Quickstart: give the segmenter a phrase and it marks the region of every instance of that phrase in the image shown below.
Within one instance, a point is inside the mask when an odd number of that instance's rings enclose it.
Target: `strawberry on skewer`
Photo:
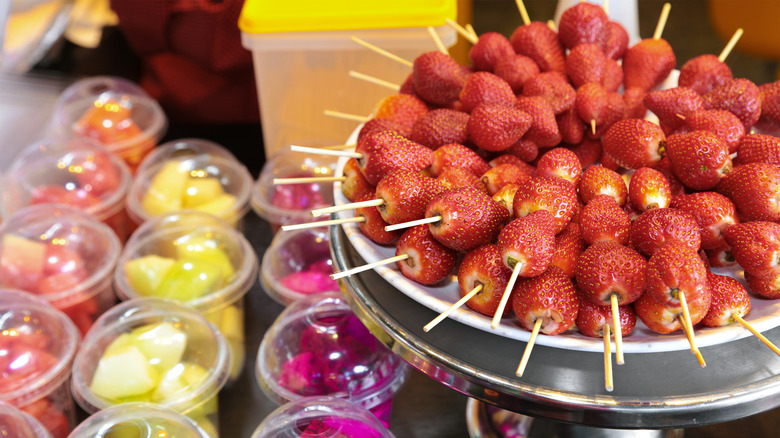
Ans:
[[[708,54],[701,55],[690,59],[680,68],[680,72],[678,80],[678,85],[682,87],[689,87],[701,95],[706,94],[718,86],[723,84],[732,78],[732,73],[730,68],[724,62],[726,58],[737,42],[743,33],[743,29],[739,28],[733,35],[719,56]]]
[[[668,42],[661,38],[671,6],[669,3],[665,3],[662,10],[656,29],[652,38],[644,39],[629,48],[624,55],[623,66],[625,74],[624,81],[626,89],[635,87],[646,91],[650,90],[661,83],[675,67],[676,59],[673,51]]]

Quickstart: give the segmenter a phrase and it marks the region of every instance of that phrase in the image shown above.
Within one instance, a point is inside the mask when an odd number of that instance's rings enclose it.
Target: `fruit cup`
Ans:
[[[323,229],[301,229],[281,232],[276,234],[263,256],[260,271],[260,281],[263,288],[270,297],[281,304],[288,305],[310,295],[328,291],[339,291],[339,284],[328,276],[333,273],[333,269],[329,245],[329,233]]]
[[[393,438],[394,436],[371,412],[360,406],[337,397],[328,397],[315,396],[304,397],[281,406],[266,417],[253,433],[252,438],[287,438],[310,437],[331,438],[346,437],[379,438]]]
[[[0,193],[0,214],[5,218],[27,206],[41,204],[64,204],[89,213],[112,228],[123,242],[129,231],[125,209],[125,200],[131,184],[132,176],[125,163],[91,140],[85,139],[50,138],[31,145],[19,152],[3,178],[3,189]]]
[[[0,436],[6,437],[25,438],[51,438],[52,436],[44,426],[36,419],[25,412],[5,403],[0,403]]]
[[[259,348],[256,364],[256,378],[264,393],[272,400],[280,405],[303,397],[328,395],[342,398],[371,411],[386,426],[390,418],[392,398],[405,382],[409,373],[409,368],[404,361],[389,350],[372,335],[354,314],[341,294],[334,292],[327,292],[305,298],[288,306],[279,316],[266,333]]]
[[[190,418],[168,408],[148,403],[134,403],[130,402],[106,408],[90,416],[72,431],[68,438],[130,438],[153,437],[200,438],[206,438],[210,436]]]
[[[26,207],[8,218],[0,227],[0,287],[18,289],[43,298],[72,319],[82,334],[87,332],[97,317],[113,305],[116,299],[111,286],[112,278],[121,250],[121,244],[115,233],[107,226],[86,213],[65,206],[52,204]]]
[[[9,409],[2,404],[11,405],[31,416],[47,429],[53,438],[65,438],[76,423],[76,414],[68,383],[80,336],[77,328],[68,317],[43,300],[20,291],[0,288],[0,367],[0,436],[27,436],[14,434],[6,435],[1,432],[7,425],[5,419]],[[36,431],[39,427],[33,422],[28,422],[28,430]],[[47,434],[35,434],[29,436],[50,436]]]
[[[76,82],[63,91],[57,100],[51,122],[51,131],[58,136],[91,138],[126,162],[129,168],[134,171],[146,155],[154,149],[167,128],[167,118],[159,104],[135,84],[120,78],[105,76],[98,76]]]
[[[230,349],[223,335],[197,311],[172,301],[155,298],[139,298],[123,302],[102,315],[84,338],[74,360],[71,388],[75,400],[89,415],[118,404],[130,402],[154,403],[188,416],[212,437],[218,437],[218,393],[227,381],[231,363]]]
[[[337,158],[331,156],[307,154],[288,150],[279,152],[266,162],[253,188],[251,202],[253,210],[261,217],[270,223],[273,231],[278,231],[281,225],[286,225],[310,222],[329,217],[314,218],[310,211],[317,208],[333,205],[333,182],[322,182],[295,184],[274,184],[274,178],[329,177],[335,176]]]
[[[171,299],[185,304],[200,312],[219,329],[231,348],[234,360],[230,373],[230,382],[234,381],[242,371],[245,357],[244,338],[244,296],[256,281],[258,268],[257,257],[251,245],[244,236],[225,222],[209,214],[191,211],[162,215],[145,223],[135,231],[126,244],[119,258],[118,267],[114,273],[114,284],[117,295],[123,300],[147,296]]]
[[[246,167],[241,163],[225,148],[209,141],[196,139],[183,139],[163,144],[145,158],[138,171],[129,191],[127,202],[128,213],[132,221],[139,224],[163,214],[185,210],[193,210],[208,213],[223,219],[239,229],[242,229],[243,218],[248,211],[252,182],[252,177]]]

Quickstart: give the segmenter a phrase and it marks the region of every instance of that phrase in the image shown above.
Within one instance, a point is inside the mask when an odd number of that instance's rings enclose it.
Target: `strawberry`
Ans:
[[[607,130],[602,139],[602,146],[605,154],[610,156],[619,166],[629,169],[637,169],[641,167],[651,167],[665,155],[666,143],[666,137],[659,126],[649,121],[642,119],[624,119],[615,123]]]
[[[554,252],[555,240],[554,219],[548,211],[536,211],[524,217],[519,217],[511,221],[500,230],[497,242],[504,265],[513,270],[517,269],[520,277],[533,277],[542,274],[550,265]]]
[[[359,167],[369,184],[375,185],[386,175],[391,171],[400,169],[418,171],[430,166],[433,160],[433,151],[424,146],[409,140],[392,131],[376,131],[365,136],[362,141],[357,143],[356,152],[363,155],[357,159]]]
[[[780,138],[763,134],[754,134],[752,133],[744,136],[738,146],[737,151],[737,156],[740,164],[745,164],[754,162],[765,163],[780,165]]]
[[[761,113],[761,93],[758,87],[751,81],[747,79],[741,78],[739,79],[733,79],[715,88],[711,91],[703,96],[705,109],[715,109],[726,110],[734,114],[744,125],[746,132],[758,121]]]
[[[724,239],[722,234],[724,229],[739,222],[734,205],[727,197],[711,191],[677,195],[672,198],[671,207],[685,212],[694,217],[701,230],[701,248],[707,250],[718,248],[724,244]]]
[[[702,296],[709,293],[709,284],[707,280],[707,269],[698,255],[697,251],[692,249],[683,242],[671,240],[659,248],[648,260],[647,267],[645,289],[644,293],[662,304],[675,306],[680,305],[680,294],[684,293],[686,300],[691,301],[697,300]]]
[[[525,82],[522,91],[523,96],[540,96],[547,99],[556,115],[560,114],[572,108],[574,104],[576,96],[576,91],[569,82],[565,75],[557,71],[551,71],[539,74]]]
[[[432,285],[440,282],[450,276],[457,266],[458,257],[457,252],[439,243],[434,237],[426,225],[418,225],[405,230],[396,244],[396,255],[408,255],[408,258],[397,262],[402,274],[406,277],[424,285]]]
[[[766,83],[759,86],[761,94],[761,115],[759,121],[756,126],[775,135],[780,135],[780,80],[770,83]]]
[[[416,96],[405,94],[397,94],[385,97],[378,104],[374,117],[378,119],[389,119],[402,125],[407,131],[411,131],[412,127],[421,116],[428,112],[428,108],[427,104]]]
[[[434,158],[430,168],[431,174],[435,177],[439,175],[445,168],[452,167],[463,168],[478,176],[480,176],[490,168],[489,164],[475,152],[462,144],[450,143],[441,146],[434,151]]]
[[[743,317],[750,311],[751,305],[748,292],[742,284],[734,278],[707,272],[707,277],[711,292],[712,298],[708,312],[701,322],[704,325],[708,327],[720,327],[736,323],[733,314]]]
[[[710,131],[726,143],[730,154],[736,153],[739,144],[746,132],[744,126],[738,118],[730,112],[725,110],[700,110],[686,115],[685,124],[689,130],[701,130]]]
[[[377,207],[384,220],[390,224],[397,224],[419,219],[423,217],[427,206],[433,197],[445,189],[436,179],[423,175],[419,172],[406,170],[399,170],[388,173],[377,185],[375,195],[377,199],[381,199],[385,202]]]
[[[576,108],[572,108],[557,115],[556,118],[560,134],[561,132],[562,142],[572,145],[577,145],[583,141],[586,128],[585,124],[578,114]],[[599,157],[601,152],[601,147],[599,142]],[[598,157],[593,162],[598,161]]]
[[[576,325],[580,333],[586,336],[599,338],[603,337],[603,326],[608,325],[614,332],[614,321],[610,306],[596,305],[582,298],[579,303],[579,309],[576,321]],[[618,315],[622,336],[626,336],[630,334],[635,327],[637,318],[633,307],[629,305],[618,306]]]
[[[723,230],[723,237],[731,249],[732,255],[740,266],[755,277],[765,277],[774,276],[780,273],[780,224],[763,221],[741,223],[729,226]]]
[[[628,48],[623,58],[624,82],[626,88],[636,87],[647,91],[652,89],[663,82],[676,65],[676,59],[672,48],[667,41],[661,38],[656,39],[648,38],[641,41]]]
[[[516,183],[507,183],[502,186],[494,195],[492,195],[493,200],[497,202],[506,208],[510,216],[510,219],[514,219],[513,202],[515,194],[520,185]]]
[[[625,205],[628,195],[628,189],[624,180],[618,173],[605,167],[598,165],[594,165],[585,169],[579,184],[579,195],[583,202],[586,204],[599,195],[608,195],[613,197],[620,206]]]
[[[572,48],[569,52],[566,58],[566,73],[575,88],[578,88],[583,85],[590,82],[600,83],[603,77],[607,60],[608,59],[599,45],[591,43],[582,43]]]
[[[467,125],[469,117],[467,113],[450,109],[435,109],[420,117],[413,127],[409,137],[413,141],[428,147],[433,150],[443,145],[451,143],[456,143],[465,144],[468,140],[468,134]]]
[[[519,140],[530,128],[533,118],[528,114],[512,107],[503,106],[498,104],[480,104],[472,111],[467,123],[467,132],[472,141],[479,147],[488,151],[501,151],[507,149]]]
[[[733,202],[743,221],[780,221],[780,202],[778,202],[778,193],[780,193],[780,166],[763,163],[748,163],[735,168],[723,178],[716,188],[717,192],[727,197]]]
[[[622,66],[616,61],[610,58],[606,58],[604,66],[604,70],[600,82],[609,92],[618,92],[623,83],[624,77]]]
[[[590,82],[580,86],[577,90],[577,95],[575,103],[575,107],[579,116],[585,123],[591,127],[590,131],[594,131],[596,126],[603,124],[606,120],[606,111],[608,103],[607,98],[608,92],[599,82]]]
[[[624,55],[628,47],[629,41],[629,37],[627,32],[623,26],[617,21],[609,21],[604,27],[602,31],[603,34],[601,38],[603,41],[605,55],[609,58],[615,60],[621,59]]]
[[[564,48],[560,42],[556,33],[548,27],[546,23],[535,21],[528,24],[517,27],[510,36],[510,41],[516,53],[529,57],[536,63],[541,71],[553,71],[565,72],[565,59]]]
[[[719,182],[723,175],[731,171],[732,164],[727,145],[716,135],[708,131],[694,131],[684,134],[673,134],[666,138],[666,153],[670,160],[673,172],[686,187],[700,191],[713,189]]]
[[[757,277],[748,272],[745,272],[745,277],[751,292],[761,297],[769,299],[776,299],[780,298],[780,274],[775,274],[768,277]]]
[[[640,119],[644,119],[648,110],[644,105],[644,97],[648,94],[646,90],[636,87],[631,88],[626,88],[623,93],[624,106],[626,114],[626,118]]]
[[[663,174],[666,178],[669,184],[672,196],[686,193],[686,188],[682,183],[675,175],[673,171],[671,166],[671,162],[667,156],[665,156],[657,163],[651,168],[658,171]]]
[[[736,261],[733,256],[730,247],[724,243],[713,249],[705,250],[708,262],[711,268],[723,267],[727,267],[736,265]]]
[[[583,168],[586,169],[599,162],[602,155],[602,151],[601,142],[598,140],[584,138],[577,144],[566,145],[565,147],[569,149],[576,154]]]
[[[441,217],[439,221],[428,224],[430,231],[438,241],[449,248],[459,251],[467,251],[474,248],[494,241],[501,229],[510,217],[506,209],[485,193],[470,187],[462,187],[443,191],[435,196],[429,204],[425,212],[425,217],[430,218],[436,216]]]
[[[672,198],[671,189],[668,181],[662,173],[654,169],[646,167],[642,167],[634,172],[629,183],[629,199],[632,206],[641,212],[656,208],[665,208],[670,205]]]
[[[384,228],[389,224],[383,219],[379,210],[374,206],[356,208],[354,213],[355,217],[363,217],[365,220],[358,225],[362,233],[373,242],[380,245],[390,245],[396,242],[403,232],[402,230],[386,231]],[[365,201],[377,198],[372,192],[365,194],[355,201]]]
[[[529,176],[535,176],[537,172],[535,167],[532,165],[523,161],[515,155],[504,153],[490,160],[488,163],[491,167],[496,167],[503,164],[510,164],[518,168],[522,171]]]
[[[579,307],[579,299],[575,288],[570,278],[558,267],[552,266],[542,274],[533,278],[518,279],[513,289],[512,309],[520,325],[529,330],[533,330],[537,319],[542,319],[540,332],[549,335],[557,335],[567,330],[575,323]]]
[[[508,149],[504,151],[519,158],[524,162],[529,163],[533,161],[538,157],[539,149],[535,142],[526,138],[522,138]]]
[[[649,210],[643,213],[633,222],[630,233],[630,239],[634,248],[645,256],[649,257],[670,241],[680,241],[695,253],[700,248],[701,236],[699,226],[694,217],[683,211],[669,208]]]
[[[624,245],[628,244],[629,233],[631,226],[631,221],[627,213],[621,209],[613,197],[606,195],[599,195],[587,203],[580,214],[579,223],[582,230],[582,236],[586,243],[590,245],[601,242],[614,242]]]
[[[675,87],[670,89],[649,91],[642,101],[646,108],[652,112],[658,117],[660,125],[664,130],[667,135],[671,132],[683,126],[685,123],[684,117],[696,111],[703,109],[704,102],[700,95],[692,89],[684,87]]]
[[[347,199],[352,202],[356,202],[358,198],[362,198],[366,194],[373,196],[374,188],[366,179],[360,170],[357,160],[354,158],[349,158],[345,164],[343,170],[343,175],[346,179],[341,184],[341,188],[342,192]]]
[[[467,74],[459,64],[450,56],[437,51],[423,53],[416,57],[413,63],[413,83],[415,93],[426,102],[435,105],[446,106],[457,100],[466,80]]]
[[[511,106],[514,104],[515,96],[509,84],[501,78],[490,72],[480,71],[471,75],[466,79],[465,84],[459,95],[459,99],[462,105],[462,111],[469,113],[476,107],[481,104],[494,104],[504,106]]]
[[[478,313],[492,317],[496,312],[510,279],[511,271],[503,264],[497,244],[486,244],[470,250],[463,258],[458,269],[457,277],[462,297],[478,286],[482,286],[481,290],[472,298],[466,302],[467,306]],[[503,315],[508,315],[512,308],[506,307]]]
[[[494,70],[494,74],[505,80],[510,86],[515,94],[519,94],[523,89],[525,83],[532,78],[538,75],[540,72],[539,68],[532,58],[518,54],[511,56],[499,59]]]
[[[498,62],[502,59],[514,56],[515,52],[509,40],[502,34],[495,32],[487,32],[480,35],[477,41],[469,51],[469,57],[473,68],[477,71],[482,71],[493,72]]]
[[[601,306],[607,306],[611,304],[611,297],[615,294],[619,305],[625,305],[635,301],[642,293],[645,285],[646,261],[641,255],[631,248],[614,242],[602,242],[590,246],[582,253],[577,261],[575,276],[577,287],[582,293],[582,297],[594,304]]]
[[[520,218],[538,210],[546,210],[554,216],[554,234],[563,231],[573,215],[577,202],[577,196],[575,186],[568,181],[555,177],[537,175],[520,185],[515,195],[513,203],[513,209],[516,217]]]
[[[717,56],[710,54],[705,54],[689,59],[680,69],[678,84],[679,86],[691,88],[700,95],[705,95],[715,88],[727,82],[732,79],[732,73],[728,65],[720,61]]]
[[[495,195],[503,187],[508,184],[514,184],[521,185],[532,178],[518,166],[511,164],[498,164],[490,169],[481,176],[481,181],[487,189],[487,193],[491,196]]]
[[[486,187],[480,178],[480,177],[465,169],[456,167],[447,167],[436,178],[445,190],[446,189],[470,186],[486,193],[488,193]]]
[[[372,118],[365,123],[358,133],[357,141],[361,141],[363,137],[372,132],[386,130],[395,132],[407,138],[411,135],[411,127],[407,127],[396,121],[389,119]]]
[[[531,126],[524,137],[535,143],[538,147],[543,148],[555,146],[559,144],[561,140],[561,135],[558,129],[553,108],[545,98],[538,96],[519,96],[516,101],[515,106],[518,109],[527,113],[532,116],[533,120]]]
[[[582,173],[583,167],[577,155],[569,149],[559,147],[548,150],[537,162],[537,175],[544,175],[558,177],[568,181],[576,187],[579,183]]]
[[[651,330],[660,334],[667,334],[681,329],[681,318],[683,314],[683,309],[679,306],[665,305],[657,301],[647,294],[643,294],[634,304],[634,309],[639,319]],[[687,302],[692,324],[696,324],[702,320],[708,312],[711,300],[711,294],[707,293],[696,300],[687,300]]]
[[[417,95],[414,89],[414,72],[409,73],[404,81],[400,86],[399,90],[399,94],[408,94],[417,96]]]
[[[586,130],[586,135],[591,139],[601,139],[606,131],[615,123],[621,120],[625,119],[625,104],[622,95],[616,92],[607,92],[606,97],[606,104],[603,111],[601,123],[597,123],[595,133],[591,130]]]
[[[601,6],[595,4],[584,2],[580,2],[565,10],[561,15],[558,24],[558,35],[562,43],[567,49],[574,50],[577,46],[588,43],[593,44],[603,44],[604,28],[609,21],[608,17]]]

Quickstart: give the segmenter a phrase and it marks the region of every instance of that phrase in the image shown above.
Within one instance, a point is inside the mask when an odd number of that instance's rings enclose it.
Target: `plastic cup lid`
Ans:
[[[98,438],[118,436],[156,437],[199,438],[209,438],[208,434],[189,418],[175,411],[158,405],[143,403],[126,403],[106,408],[90,416],[71,432],[68,438]]]
[[[4,403],[0,403],[0,436],[4,437],[25,438],[51,438],[51,435],[45,427],[36,419],[30,415],[10,405]]]

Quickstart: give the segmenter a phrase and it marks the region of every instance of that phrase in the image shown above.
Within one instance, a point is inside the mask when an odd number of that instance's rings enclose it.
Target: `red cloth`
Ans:
[[[241,45],[241,36],[237,23],[244,0],[111,0],[111,6],[119,18],[119,26],[131,47],[142,60],[142,74],[140,85],[153,97],[158,100],[171,120],[188,123],[259,123],[259,113],[251,53]]]

